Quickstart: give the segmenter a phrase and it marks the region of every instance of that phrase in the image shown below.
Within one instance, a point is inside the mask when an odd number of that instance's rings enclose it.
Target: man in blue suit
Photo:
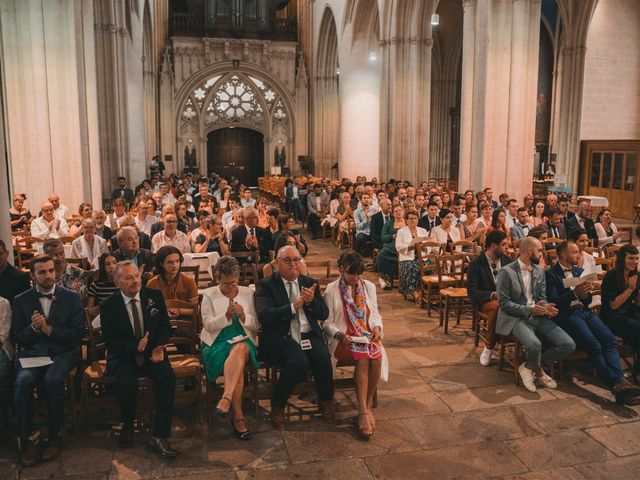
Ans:
[[[33,390],[39,382],[43,383],[48,409],[49,439],[42,451],[42,460],[47,461],[56,457],[60,452],[64,421],[65,379],[79,359],[79,344],[83,330],[83,311],[80,296],[75,292],[55,284],[55,267],[53,259],[45,254],[34,258],[30,266],[34,287],[16,297],[13,304],[12,335],[16,343],[17,350],[15,366],[16,374],[14,401],[17,416],[18,438],[21,463],[25,466],[33,465],[40,459],[39,444],[39,433],[33,431],[32,421],[33,407]],[[30,357],[48,357],[53,362],[49,365],[32,368],[23,367],[21,360]]]
[[[563,283],[564,278],[580,277],[583,271],[578,265],[579,249],[574,242],[565,241],[557,246],[558,263],[546,271],[547,297],[549,301],[555,303],[559,311],[556,321],[573,339],[579,347],[586,351],[597,374],[615,396],[616,402],[631,405],[640,404],[640,387],[635,386],[625,378],[620,362],[620,357],[615,336],[599,317],[588,308],[592,300],[591,291],[596,287],[592,283],[586,282],[573,288],[566,288]]]

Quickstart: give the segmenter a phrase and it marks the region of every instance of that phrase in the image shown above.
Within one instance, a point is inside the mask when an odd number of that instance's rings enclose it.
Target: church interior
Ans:
[[[0,0],[0,188],[5,198],[0,216],[0,299],[11,289],[5,312],[0,302],[0,355],[6,349],[7,372],[0,361],[0,478],[366,478],[636,478],[640,467],[640,298],[635,282],[640,224],[640,0]],[[149,377],[140,381],[135,437],[150,436],[161,462],[140,441],[124,449],[115,385],[96,380],[95,365],[108,365],[112,345],[99,361],[90,317],[108,317],[98,288],[110,257],[116,269],[109,288],[125,290],[117,280],[126,266],[138,266],[142,292],[153,274],[167,284],[160,249],[177,248],[183,273],[195,268],[192,351],[176,346],[182,365],[164,360],[176,373],[175,405],[170,446],[157,429],[160,406]],[[281,289],[301,332],[285,331],[302,349],[315,318],[306,307],[315,300],[328,303],[335,280],[340,316],[351,319],[363,309],[373,339],[387,348],[369,348],[368,376],[334,361],[335,412],[327,407],[313,362],[285,405],[281,423],[273,410],[288,370],[263,358],[262,341],[271,325],[261,303],[266,281],[302,264],[314,284],[296,286],[304,315],[298,314],[293,291]],[[20,374],[48,367],[20,367],[20,355],[55,360],[54,347],[26,355],[31,346],[55,342],[56,326],[43,302],[42,320],[26,319],[39,341],[18,331],[21,298],[31,291],[45,296],[36,272],[43,253],[56,267],[54,291],[76,289],[83,302],[77,362],[59,385],[65,406],[63,442],[34,455],[19,406]],[[255,296],[256,333],[259,367],[251,366],[254,345],[237,377],[206,378],[204,338],[207,297],[222,292],[227,257],[239,264],[240,288]],[[573,347],[566,359],[553,359],[538,377],[531,344],[509,331],[489,340],[507,312],[515,318],[497,248],[530,278],[540,269],[544,303],[558,306],[536,314],[565,329]],[[589,288],[557,281],[570,297],[553,300],[551,269],[591,264]],[[610,336],[607,344],[592,327],[588,342],[567,323],[576,310],[597,319]],[[222,422],[215,415],[229,394],[224,383],[241,376],[245,391],[227,399],[232,412],[245,405],[246,415]],[[483,258],[493,289],[483,301],[473,295],[472,269],[477,258]],[[52,417],[53,394],[28,394],[34,417]],[[389,376],[363,398],[358,382],[373,381],[381,354]],[[613,354],[621,376],[610,385],[599,374]],[[117,247],[134,228],[140,244],[131,256]],[[15,291],[7,267],[26,277],[25,289]],[[342,338],[325,324],[322,347]],[[185,312],[165,297],[171,322]],[[524,308],[538,308],[533,277],[534,299],[523,293]],[[368,323],[374,316],[384,322],[384,338]],[[230,296],[230,318],[246,320]],[[178,406],[178,397],[197,396],[190,408]],[[126,306],[138,341],[145,338],[135,331],[134,306]],[[195,362],[196,377],[179,383]],[[635,311],[617,317],[618,303]],[[72,282],[67,264],[81,267]],[[275,249],[280,234],[294,239]],[[148,272],[137,254],[148,251]],[[352,297],[346,282],[356,274]],[[356,358],[363,352],[344,342]],[[288,245],[301,255],[287,258]],[[401,229],[410,237],[401,246]],[[374,214],[381,219],[374,235]]]

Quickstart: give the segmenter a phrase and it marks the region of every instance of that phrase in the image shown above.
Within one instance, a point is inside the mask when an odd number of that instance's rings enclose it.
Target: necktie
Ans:
[[[301,339],[301,335],[300,326],[299,315],[297,311],[291,321],[290,333],[293,340],[299,344]],[[296,299],[294,298],[293,283],[292,281],[288,281],[287,284],[288,292],[288,296],[291,303],[293,303]]]
[[[50,300],[54,299],[53,298],[53,294],[52,293],[46,294],[39,292],[38,295],[39,298],[46,298]]]
[[[431,220],[433,221],[430,221],[430,230],[434,228],[435,221]]]
[[[253,236],[255,235],[255,231],[254,228],[250,228],[250,235]]]
[[[555,227],[552,227],[553,235],[555,238],[559,238],[558,237],[557,227],[554,226]]]
[[[140,340],[143,336],[143,329],[142,324],[137,306],[137,299],[131,299],[130,302],[132,312],[134,327],[134,334],[137,340]],[[136,352],[136,365],[141,366],[144,362],[144,354],[141,352]]]

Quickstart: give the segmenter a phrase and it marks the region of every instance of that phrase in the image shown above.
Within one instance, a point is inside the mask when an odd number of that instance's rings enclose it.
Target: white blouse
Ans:
[[[203,326],[200,336],[201,341],[207,345],[212,345],[220,332],[232,323],[226,317],[226,312],[229,306],[230,299],[221,293],[219,286],[207,288],[203,293],[203,297],[201,306],[201,310]],[[238,286],[238,294],[233,300],[243,308],[245,315],[245,322],[241,325],[254,344],[257,345],[257,340],[256,336],[259,326],[254,304],[254,293],[251,288],[243,286]]]
[[[413,239],[409,227],[403,227],[397,231],[395,245],[399,255],[399,261],[409,261],[415,259],[415,249],[410,250],[408,249],[409,245]],[[426,229],[417,226],[417,237],[428,237],[428,233]]]

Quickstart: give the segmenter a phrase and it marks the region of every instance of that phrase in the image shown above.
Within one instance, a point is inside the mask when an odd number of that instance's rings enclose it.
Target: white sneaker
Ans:
[[[533,371],[525,366],[524,362],[519,365],[518,371],[523,383],[524,387],[529,391],[533,393],[537,391],[535,384]]]
[[[382,289],[384,289],[387,285],[386,281],[381,277],[379,277],[379,283]]]
[[[493,353],[493,349],[488,348],[485,346],[480,356],[480,364],[483,366],[489,366]]]
[[[544,372],[542,377],[535,377],[535,382],[542,387],[548,388],[551,389],[555,389],[557,388],[557,384],[554,379],[549,376],[549,375],[545,373]]]

